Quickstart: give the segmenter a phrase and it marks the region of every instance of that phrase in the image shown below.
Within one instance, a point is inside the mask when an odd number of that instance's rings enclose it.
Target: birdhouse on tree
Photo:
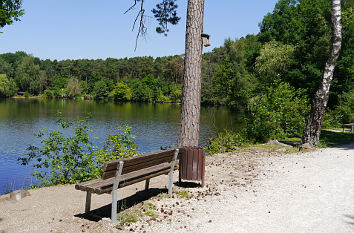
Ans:
[[[209,47],[211,45],[210,42],[209,37],[210,39],[210,35],[205,33],[202,33],[201,36],[202,36],[202,40],[204,47]]]

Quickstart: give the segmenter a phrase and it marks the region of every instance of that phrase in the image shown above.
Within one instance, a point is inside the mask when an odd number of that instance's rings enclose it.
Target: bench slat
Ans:
[[[123,161],[124,163],[124,167],[128,167],[133,166],[139,164],[146,163],[146,162],[155,160],[162,157],[167,157],[171,156],[172,159],[175,150],[173,149],[170,150],[162,151],[149,154],[141,155],[131,158],[127,158],[123,159],[110,161],[105,163],[103,169],[104,173],[106,171],[116,170],[120,161]]]
[[[122,187],[150,178],[163,174],[167,174],[170,170],[170,163],[163,163],[158,165],[125,174],[121,176],[121,181],[118,188]],[[100,178],[98,179],[92,180],[78,184],[75,187],[76,189],[84,191],[90,191],[97,194],[100,194],[108,192],[112,190],[114,180],[114,176],[113,178],[105,179]]]
[[[159,166],[157,165],[165,163],[169,163],[172,161],[173,157],[168,155],[169,156],[165,156],[157,158],[154,160],[149,160],[145,162],[129,166],[123,166],[122,175],[131,173],[132,172],[139,170],[147,169],[150,167]],[[113,170],[109,171],[104,171],[101,178],[103,179],[107,179],[115,176],[116,172],[116,170]]]

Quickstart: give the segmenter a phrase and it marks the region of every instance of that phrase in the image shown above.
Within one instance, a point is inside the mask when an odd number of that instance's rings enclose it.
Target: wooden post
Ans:
[[[113,224],[116,224],[117,222],[117,191],[119,184],[120,178],[122,171],[122,170],[124,163],[123,161],[120,161],[117,170],[113,186],[112,193],[112,201],[111,216],[111,220]]]

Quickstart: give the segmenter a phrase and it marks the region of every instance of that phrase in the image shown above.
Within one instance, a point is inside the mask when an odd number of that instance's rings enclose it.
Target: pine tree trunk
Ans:
[[[188,0],[186,30],[185,53],[183,87],[183,94],[181,112],[181,125],[179,134],[178,145],[181,146],[198,146],[199,136],[200,114],[201,90],[201,77],[202,55],[202,39],[201,35],[203,31],[204,4],[204,0]]]
[[[313,146],[317,144],[319,141],[321,131],[321,127],[327,104],[329,96],[329,92],[332,79],[337,59],[338,59],[341,47],[342,36],[341,13],[341,0],[332,0],[332,35],[330,53],[328,59],[326,63],[321,85],[317,91],[311,105],[311,110],[303,135],[301,144],[308,143]]]

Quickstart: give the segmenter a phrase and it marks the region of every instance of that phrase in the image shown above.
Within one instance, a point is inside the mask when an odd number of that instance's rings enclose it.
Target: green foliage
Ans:
[[[0,74],[7,74],[5,75],[10,76],[12,74],[13,70],[11,64],[10,64],[4,60],[4,59],[0,57]]]
[[[339,104],[336,108],[335,110],[338,114],[340,117],[340,122],[344,124],[345,123],[347,123],[354,122],[354,89],[350,90],[350,91],[339,96]]]
[[[34,57],[30,56],[27,56],[22,58],[17,66],[16,70],[15,71],[15,81],[20,91],[27,91],[31,93],[36,95],[39,94],[40,90],[40,86],[39,79],[40,70],[39,65],[37,65],[36,66]]]
[[[278,79],[276,79],[273,84],[265,89],[263,93],[252,98],[248,106],[248,113],[246,117],[246,121],[247,135],[250,140],[256,142],[265,142],[270,139],[280,139],[286,137],[301,136],[305,123],[305,119],[309,110],[309,105],[304,90],[296,90],[287,83],[282,82]]]
[[[68,79],[68,78],[60,76],[61,75],[58,75],[54,76],[54,77],[52,81],[52,89],[57,90],[59,90],[65,87],[66,85],[67,87]]]
[[[115,86],[115,87],[111,93],[111,95],[114,99],[115,101],[122,102],[130,101],[132,96],[132,92],[128,85],[126,83],[122,82],[117,82]]]
[[[156,210],[156,207],[153,203],[149,202],[147,203],[145,203],[143,209],[144,207],[144,211],[147,211]]]
[[[55,96],[55,94],[53,90],[46,89],[48,90],[45,90],[43,94],[44,96],[45,97],[50,98],[54,98]]]
[[[178,84],[172,84],[170,87],[170,92],[169,97],[172,102],[179,103],[182,101],[182,85]]]
[[[220,153],[229,152],[236,150],[241,146],[247,143],[248,143],[246,135],[244,131],[235,132],[223,131],[225,132],[218,133],[214,138],[210,138],[208,144],[206,148],[206,152],[208,155]]]
[[[331,36],[331,1],[323,0],[279,0],[275,7],[273,12],[266,15],[260,25],[261,33],[258,35],[261,42],[268,42],[274,40],[281,43],[294,46],[294,52],[289,64],[282,78],[296,88],[306,88],[308,96],[313,96],[318,87],[322,77],[324,67],[329,51],[329,44]],[[343,24],[343,36],[341,53],[335,72],[330,94],[330,99],[328,105],[333,110],[338,103],[338,95],[343,92],[347,92],[354,88],[352,66],[353,68],[353,30],[354,32],[353,10],[354,2],[349,0],[342,0]]]
[[[183,190],[181,192],[180,190],[177,194],[179,198],[190,198],[191,196],[187,191]]]
[[[79,80],[77,78],[71,77],[73,78],[70,78],[66,87],[66,88],[68,91],[69,97],[75,97],[82,93],[80,92],[82,91],[81,88]]]
[[[176,25],[179,21],[180,19],[181,18],[177,16],[177,11],[176,11],[178,7],[176,3],[174,2],[177,0],[164,0],[156,5],[156,8],[153,9],[152,12],[153,13],[155,18],[159,23],[160,26],[156,28],[156,32],[161,33],[162,33],[166,36],[169,30],[168,29],[168,24]]]
[[[7,74],[0,74],[0,98],[3,97],[9,97],[15,95],[17,91],[17,87],[15,82],[13,80],[9,80],[6,75]]]
[[[22,8],[21,10],[22,1],[20,0],[5,0],[0,2],[0,28],[4,27],[4,26],[12,24],[15,21],[19,21],[21,16],[24,14],[24,10]]]
[[[257,84],[257,81],[254,76],[248,69],[248,65],[250,57],[248,49],[254,48],[254,37],[249,37],[243,38],[234,42],[229,39],[225,41],[224,48],[214,51],[221,54],[214,58],[210,53],[209,61],[209,65],[205,65],[204,67],[212,66],[214,69],[208,72],[203,71],[203,81],[202,85],[203,89],[202,94],[202,102],[215,105],[227,105],[237,110],[243,110],[246,108],[248,100]],[[216,64],[211,60],[215,59]]]
[[[64,120],[62,116],[59,116],[58,123],[67,134],[70,129],[74,127],[72,136],[65,136],[64,131],[56,130],[49,130],[43,129],[35,136],[41,139],[41,147],[31,145],[28,149],[28,154],[24,157],[17,158],[23,165],[27,165],[31,164],[37,170],[32,174],[41,182],[38,186],[44,186],[71,183],[75,183],[84,181],[99,177],[101,175],[102,167],[104,162],[113,159],[132,156],[135,154],[136,145],[130,140],[135,137],[130,134],[130,128],[125,128],[122,133],[108,137],[105,146],[100,150],[94,147],[92,142],[93,138],[88,135],[92,132],[88,119],[79,120],[75,122]]]
[[[290,60],[294,50],[294,47],[289,45],[283,45],[280,43],[275,41],[271,41],[264,44],[263,48],[260,51],[260,55],[256,58],[255,67],[256,72],[258,73],[263,82],[267,83],[268,82],[273,82],[275,77],[283,75],[291,60]]]
[[[153,98],[153,92],[148,86],[144,85],[141,83],[136,83],[133,87],[133,89],[132,100],[138,102],[152,102]]]
[[[95,98],[96,99],[102,99],[107,98],[111,90],[111,84],[108,80],[102,79],[94,83],[93,91],[92,91]]]
[[[342,93],[339,97],[339,103],[334,110],[328,109],[327,108],[326,112],[322,125],[323,128],[339,128],[344,124],[354,122],[354,89],[352,89],[352,90],[346,93]]]
[[[127,158],[137,155],[136,149],[137,147],[134,142],[133,139],[135,139],[135,134],[134,136],[131,132],[131,127],[127,126],[123,127],[118,127],[118,134],[108,136],[106,141],[102,148],[98,153],[103,160],[104,161],[106,161],[118,159]]]

